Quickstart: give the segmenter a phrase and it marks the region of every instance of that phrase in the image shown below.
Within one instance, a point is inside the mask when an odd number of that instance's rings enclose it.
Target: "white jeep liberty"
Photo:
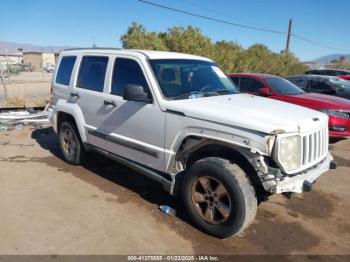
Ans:
[[[310,190],[311,186],[317,178],[335,165],[328,151],[328,118],[325,114],[295,105],[247,94],[239,94],[234,85],[217,66],[214,62],[206,58],[185,54],[166,52],[114,49],[93,48],[89,49],[69,49],[61,52],[52,82],[53,92],[52,97],[54,129],[58,133],[59,143],[64,159],[69,163],[76,165],[82,162],[88,150],[95,150],[124,164],[161,183],[168,192],[182,196],[186,210],[196,226],[209,234],[222,238],[240,233],[253,221],[257,208],[259,196],[262,192],[288,194]]]

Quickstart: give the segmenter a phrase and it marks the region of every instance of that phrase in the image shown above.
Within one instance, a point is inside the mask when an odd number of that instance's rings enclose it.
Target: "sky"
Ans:
[[[221,40],[234,41],[246,48],[255,43],[262,43],[269,47],[273,52],[278,52],[285,48],[286,36],[282,35],[263,32],[217,23],[147,5],[134,0],[33,0],[29,1],[15,0],[0,0],[2,12],[0,18],[0,40],[26,44],[64,46],[91,46],[94,41],[97,46],[120,47],[120,37],[134,21],[143,24],[148,31],[164,31],[173,26],[192,26],[200,28],[202,32],[214,41]],[[292,37],[290,46],[290,50],[303,61],[334,53],[341,53],[350,54],[349,14],[350,6],[350,0],[218,0],[148,0],[156,3],[215,18],[256,27],[261,27],[286,32],[288,27],[288,19],[293,19],[292,33],[296,34],[317,42],[340,49],[336,50],[320,47]]]

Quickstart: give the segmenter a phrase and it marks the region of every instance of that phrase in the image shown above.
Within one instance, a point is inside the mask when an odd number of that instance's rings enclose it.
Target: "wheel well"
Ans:
[[[263,187],[260,178],[259,178],[255,169],[250,163],[244,155],[240,152],[231,147],[223,145],[217,144],[209,144],[203,146],[191,153],[189,155],[186,162],[186,169],[187,169],[198,160],[208,157],[217,157],[225,159],[235,163],[240,166],[245,173],[246,173],[256,192],[257,197],[259,202],[266,198],[266,192]]]
[[[59,128],[60,124],[64,121],[68,121],[72,123],[76,126],[75,120],[73,116],[67,113],[63,112],[59,112],[57,116],[57,129]]]
[[[74,127],[80,141],[81,141],[84,148],[84,149],[88,151],[89,149],[88,144],[82,142],[81,135],[78,128],[75,120],[73,116],[67,113],[63,112],[58,112],[57,115],[57,130],[59,130],[60,124],[65,121],[68,122],[70,122]]]

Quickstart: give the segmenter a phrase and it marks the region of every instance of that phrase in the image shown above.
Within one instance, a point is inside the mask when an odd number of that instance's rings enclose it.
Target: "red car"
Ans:
[[[336,77],[346,80],[350,80],[350,75],[343,75],[339,76]]]
[[[229,74],[230,77],[242,93],[249,93],[295,104],[324,112],[329,115],[329,133],[330,137],[350,137],[350,100],[328,95],[312,93],[306,93],[296,85],[283,78],[267,74],[245,73],[243,74]]]

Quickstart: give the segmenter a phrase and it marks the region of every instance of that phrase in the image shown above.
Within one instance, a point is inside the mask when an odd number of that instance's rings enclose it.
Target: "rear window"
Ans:
[[[94,91],[102,92],[104,85],[105,77],[108,61],[108,57],[87,56],[83,56],[79,71],[79,76],[78,78],[77,87],[86,89]]]
[[[69,84],[73,68],[76,60],[76,56],[64,56],[66,57],[62,57],[58,70],[56,78],[56,83],[68,86]]]

